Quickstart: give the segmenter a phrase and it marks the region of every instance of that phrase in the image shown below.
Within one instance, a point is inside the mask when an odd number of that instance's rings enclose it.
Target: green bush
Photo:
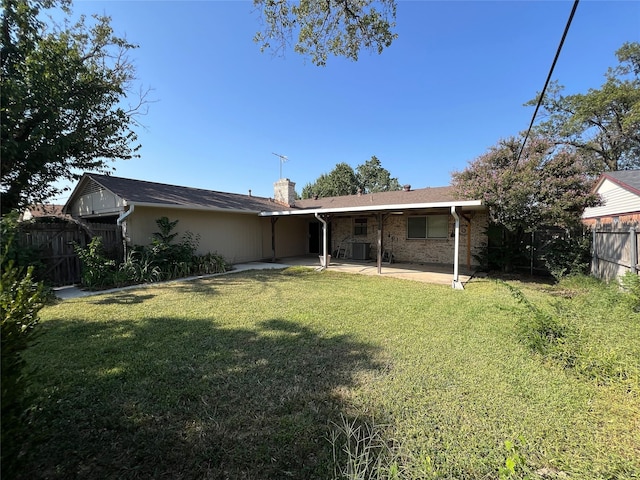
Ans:
[[[129,284],[147,283],[162,280],[162,273],[159,266],[154,263],[154,259],[151,250],[142,247],[130,249],[124,261],[119,267],[116,276],[116,282],[117,286]]]
[[[549,244],[548,249],[544,257],[546,267],[556,280],[560,280],[564,276],[588,274],[591,262],[591,237],[588,235],[576,235],[565,238],[556,238]]]
[[[4,264],[13,261],[16,267],[25,269],[33,265],[32,278],[38,280],[42,280],[45,269],[45,266],[41,260],[41,252],[40,248],[32,246],[25,246],[18,241],[20,233],[20,222],[18,221],[19,215],[17,211],[2,216],[0,223],[0,250],[4,256]]]
[[[26,362],[23,357],[23,353],[33,341],[38,318],[38,312],[44,305],[46,297],[42,283],[33,281],[33,266],[29,267],[25,270],[16,266],[13,260],[7,261],[2,253],[2,272],[0,284],[1,340],[1,405],[2,425],[1,429],[2,457],[2,470],[4,475],[9,475],[15,467],[20,450],[21,441],[24,434],[23,421],[25,408],[24,397],[29,381],[25,371]]]
[[[154,233],[152,243],[148,246],[135,246],[128,252],[124,261],[119,266],[105,255],[100,237],[95,237],[86,248],[75,247],[82,262],[82,284],[88,288],[105,288],[175,279],[193,275],[199,275],[225,272],[230,267],[221,256],[215,253],[196,255],[200,237],[188,231],[184,233],[180,242],[175,242],[178,234],[173,231],[179,220],[170,221],[167,217],[162,217],[155,221],[160,231]]]
[[[83,286],[90,289],[97,289],[112,286],[116,283],[114,277],[116,270],[116,262],[106,256],[101,237],[98,236],[93,238],[87,247],[83,248],[78,245],[75,246],[75,250],[82,263],[82,270],[81,277]]]

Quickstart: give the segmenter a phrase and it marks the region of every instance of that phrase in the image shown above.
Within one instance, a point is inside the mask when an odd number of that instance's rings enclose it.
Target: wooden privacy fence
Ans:
[[[638,228],[634,225],[624,225],[620,226],[604,225],[593,228],[592,264],[591,269],[593,275],[604,280],[610,280],[622,275],[627,272],[639,273],[640,242]]]
[[[30,247],[39,252],[39,260],[44,264],[43,279],[55,286],[67,285],[79,283],[81,279],[81,268],[80,261],[74,250],[74,245],[86,246],[94,236],[102,237],[105,252],[114,259],[122,259],[122,246],[120,232],[120,227],[114,224],[94,224],[82,225],[70,222],[62,222],[40,223],[24,223],[20,228],[19,239],[21,246]]]

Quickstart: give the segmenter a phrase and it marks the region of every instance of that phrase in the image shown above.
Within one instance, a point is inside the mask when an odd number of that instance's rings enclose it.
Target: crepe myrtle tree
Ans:
[[[3,213],[45,200],[62,192],[55,182],[63,179],[75,180],[82,171],[109,172],[109,161],[119,159],[126,160],[136,157],[139,146],[134,129],[138,115],[145,113],[148,92],[134,88],[136,70],[128,54],[137,46],[114,34],[109,17],[96,15],[90,20],[82,16],[76,21],[71,20],[71,0],[2,0],[1,23],[1,73],[0,105],[2,118],[0,147],[2,160],[0,183]],[[51,17],[53,11],[66,19],[58,24]]]
[[[326,65],[329,55],[340,56],[356,61],[362,49],[375,51],[379,54],[393,42],[398,36],[392,31],[395,26],[396,0],[304,0],[300,1],[280,0],[253,0],[254,5],[259,13],[264,27],[254,36],[254,41],[259,44],[262,51],[269,50],[277,54],[282,54],[293,45],[294,51],[310,59],[315,65],[322,66]]]
[[[525,234],[541,228],[554,226],[569,229],[579,226],[581,215],[585,208],[598,205],[599,197],[592,192],[593,179],[589,174],[584,159],[577,150],[565,146],[557,147],[552,140],[539,137],[530,138],[525,146],[519,161],[516,161],[522,144],[522,138],[512,137],[501,141],[473,161],[463,170],[452,173],[452,184],[460,197],[468,199],[482,199],[489,208],[491,222],[504,227],[505,269],[511,269],[511,259],[515,258]]]

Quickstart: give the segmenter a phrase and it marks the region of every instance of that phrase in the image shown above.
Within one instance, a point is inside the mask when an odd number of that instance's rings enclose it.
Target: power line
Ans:
[[[569,17],[566,25],[554,59],[542,91],[540,95],[534,112],[528,129],[515,162],[514,172],[517,167],[526,143],[532,129],[536,116],[544,97],[547,88],[552,76],[553,72],[561,51],[579,2],[579,0],[575,0]]]

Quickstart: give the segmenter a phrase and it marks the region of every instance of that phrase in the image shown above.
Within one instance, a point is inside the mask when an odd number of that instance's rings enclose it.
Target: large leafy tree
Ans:
[[[619,63],[616,67],[610,68],[605,76],[606,80],[600,89],[591,89],[585,94],[562,95],[563,87],[556,82],[551,85],[541,102],[543,120],[537,127],[538,133],[553,139],[558,144],[564,144],[578,149],[584,158],[590,159],[590,167],[594,173],[619,170],[640,168],[640,43],[634,42],[624,44],[616,53]],[[539,96],[527,104],[532,105],[537,103]]]
[[[452,184],[461,198],[482,199],[489,208],[490,218],[493,223],[504,227],[505,236],[504,243],[507,258],[505,268],[514,259],[525,234],[544,227],[556,226],[570,229],[579,225],[583,208],[598,205],[599,197],[591,191],[593,181],[583,158],[577,150],[565,146],[557,147],[551,140],[540,137],[533,137],[527,142],[518,162],[518,155],[523,139],[513,137],[501,141],[468,165],[466,169],[452,173]]]
[[[303,189],[301,198],[326,197],[357,194],[357,179],[353,168],[346,163],[342,162],[337,164],[335,168],[328,174],[323,174],[312,184],[307,184]]]
[[[345,162],[340,163],[328,174],[322,174],[315,182],[307,184],[302,190],[302,198],[325,197],[347,195],[352,195],[358,193],[371,193],[397,190],[401,188],[397,178],[391,177],[390,172],[383,167],[377,156],[373,156],[363,164],[357,166],[355,171]]]
[[[358,166],[356,170],[356,174],[358,185],[362,193],[372,193],[398,190],[401,188],[397,178],[391,177],[390,172],[383,167],[380,161],[376,156],[372,156],[370,160],[368,160],[363,164]]]
[[[109,161],[136,157],[136,116],[145,105],[145,92],[134,92],[132,87],[136,72],[127,54],[136,47],[113,33],[109,17],[95,16],[90,22],[82,16],[76,23],[65,22],[62,26],[44,20],[49,8],[61,8],[63,13],[70,14],[70,0],[2,0],[1,27],[1,152],[2,160],[0,189],[2,196],[2,212],[45,200],[60,193],[60,188],[55,186],[56,181],[64,179],[74,180],[84,170],[107,172]]]
[[[356,60],[361,49],[372,50],[380,53],[396,39],[397,35],[392,31],[395,26],[396,0],[304,0],[300,1],[282,0],[253,0],[254,5],[261,14],[264,28],[254,36],[254,41],[260,45],[262,51],[271,50],[277,53],[289,48],[294,35],[298,35],[293,48],[296,52],[310,58],[314,64],[324,66],[330,54]]]

